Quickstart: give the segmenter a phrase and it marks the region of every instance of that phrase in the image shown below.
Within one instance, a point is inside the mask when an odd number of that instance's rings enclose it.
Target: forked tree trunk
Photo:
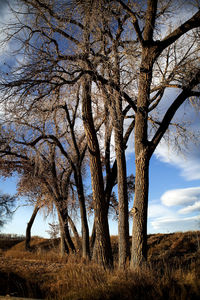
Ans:
[[[26,233],[25,246],[25,250],[29,250],[31,249],[30,245],[31,237],[31,229],[37,214],[40,208],[37,204],[36,204],[34,208],[33,212],[29,221],[27,224]]]
[[[91,83],[89,78],[85,75],[82,87],[82,92],[83,96],[82,101],[82,113],[85,132],[87,140],[90,159],[90,166],[92,185],[93,196],[95,213],[96,239],[97,255],[96,259],[99,264],[106,268],[113,266],[113,262],[111,245],[110,238],[108,221],[107,208],[105,198],[103,177],[102,170],[100,152],[99,146],[94,125],[92,116],[91,93]]]

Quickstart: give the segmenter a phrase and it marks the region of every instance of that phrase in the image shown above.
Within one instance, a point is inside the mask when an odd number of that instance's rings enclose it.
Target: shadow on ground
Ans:
[[[44,298],[41,291],[38,286],[34,283],[30,282],[16,274],[12,272],[6,273],[8,272],[0,272],[0,295],[3,296],[7,295],[15,297],[32,298],[40,299]]]

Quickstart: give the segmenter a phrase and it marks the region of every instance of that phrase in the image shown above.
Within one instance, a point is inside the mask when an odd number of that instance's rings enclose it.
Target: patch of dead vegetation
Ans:
[[[52,241],[43,239],[35,238],[32,241],[32,251],[27,253],[24,249],[24,242],[22,242],[3,253],[0,262],[0,269],[3,274],[12,274],[9,278],[16,275],[18,279],[22,277],[21,286],[25,285],[26,297],[29,284],[34,287],[28,296],[49,299],[68,299],[72,300],[85,299],[114,299],[127,299],[141,300],[150,299],[154,300],[158,299],[163,300],[167,299],[196,300],[200,298],[200,254],[198,243],[199,232],[190,232],[186,233],[178,233],[165,235],[161,234],[149,236],[148,243],[149,251],[148,264],[142,268],[138,269],[133,272],[128,269],[124,270],[115,269],[111,271],[105,270],[93,263],[83,260],[80,255],[70,254],[64,258],[60,258],[58,244],[55,243],[52,248]],[[117,237],[112,237],[112,244],[116,257],[117,253]]]

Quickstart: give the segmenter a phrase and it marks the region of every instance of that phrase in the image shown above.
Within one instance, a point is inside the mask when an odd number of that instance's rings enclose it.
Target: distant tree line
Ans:
[[[13,234],[1,233],[0,235],[0,239],[5,240],[14,240],[12,239],[16,240],[14,239],[21,240],[25,240],[25,236],[23,235]]]

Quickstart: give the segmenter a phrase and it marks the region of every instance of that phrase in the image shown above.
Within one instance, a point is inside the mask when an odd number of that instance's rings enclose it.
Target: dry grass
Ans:
[[[198,241],[200,232],[190,232],[186,233],[178,233],[166,235],[151,235],[148,240],[149,252],[148,265],[133,272],[128,269],[124,271],[116,268],[112,271],[104,270],[96,264],[84,261],[80,256],[74,255],[67,256],[63,259],[60,258],[58,245],[57,241],[51,241],[37,238],[32,240],[32,252],[24,252],[24,241],[0,254],[2,259],[0,266],[0,270],[5,274],[10,274],[10,283],[20,281],[22,286],[23,294],[15,285],[15,289],[18,296],[35,297],[50,299],[76,300],[85,299],[110,299],[130,299],[137,300],[164,299],[191,300],[200,299],[200,251]],[[112,237],[113,250],[116,258],[117,254],[117,237]],[[11,293],[8,287],[7,292]]]

